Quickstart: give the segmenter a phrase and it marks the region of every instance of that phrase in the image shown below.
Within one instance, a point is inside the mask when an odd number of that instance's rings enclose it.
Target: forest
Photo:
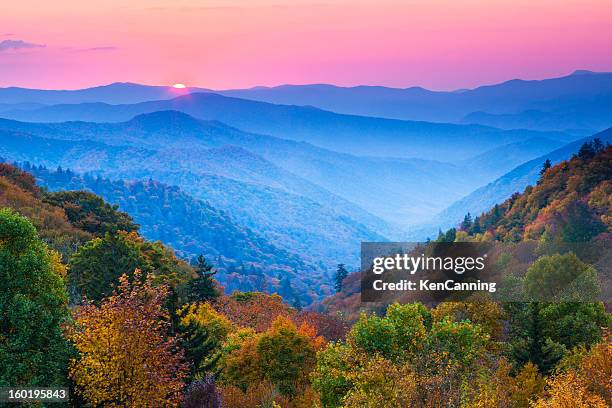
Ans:
[[[48,169],[28,167],[29,172],[8,163],[0,164],[0,379],[0,386],[16,385],[68,387],[71,407],[283,407],[367,407],[534,407],[538,408],[607,407],[612,403],[612,345],[609,332],[611,317],[603,301],[538,301],[538,291],[561,278],[586,282],[601,299],[609,298],[609,278],[585,255],[568,250],[566,243],[586,243],[609,250],[612,237],[612,147],[597,140],[585,143],[573,158],[556,165],[544,162],[538,182],[474,219],[469,213],[458,227],[440,233],[435,242],[498,241],[534,249],[528,255],[502,254],[499,259],[514,270],[512,288],[523,296],[520,302],[508,302],[486,295],[465,300],[436,303],[401,302],[379,307],[364,307],[359,301],[359,273],[350,274],[339,264],[335,282],[328,282],[338,293],[306,308],[287,280],[261,284],[261,291],[239,291],[219,283],[218,274],[227,273],[212,247],[195,247],[189,257],[181,256],[167,242],[185,241],[183,234],[146,240],[133,216],[91,192],[80,178],[75,178],[76,191],[55,191],[38,183],[53,184]],[[142,183],[135,185],[90,180],[138,198],[138,188],[153,189],[160,194],[172,194],[163,185]],[[233,237],[223,237],[219,245],[235,245],[255,238],[251,231],[241,230]],[[236,260],[248,261],[248,254],[236,254]],[[176,192],[174,202],[184,199]]]

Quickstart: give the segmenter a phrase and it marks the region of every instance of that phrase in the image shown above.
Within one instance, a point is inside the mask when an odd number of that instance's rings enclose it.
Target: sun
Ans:
[[[173,88],[180,89],[185,89],[186,87],[186,85],[182,83],[176,83],[172,85]]]

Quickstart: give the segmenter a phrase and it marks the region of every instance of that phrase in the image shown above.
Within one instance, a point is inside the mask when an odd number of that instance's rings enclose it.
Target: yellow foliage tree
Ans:
[[[167,336],[168,317],[163,307],[167,294],[166,286],[153,286],[150,279],[144,280],[137,270],[133,282],[129,282],[125,274],[120,279],[120,284],[113,295],[103,300],[99,307],[92,304],[81,307],[76,313],[74,326],[68,334],[79,354],[79,358],[72,360],[69,373],[76,385],[77,391],[91,406],[124,407],[178,406],[181,400],[183,381],[188,371],[182,357],[182,351],[178,351],[176,338]]]

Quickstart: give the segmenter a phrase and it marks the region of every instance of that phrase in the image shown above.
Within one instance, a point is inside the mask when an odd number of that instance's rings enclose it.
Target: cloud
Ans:
[[[21,40],[4,40],[0,42],[0,52],[4,51],[13,50],[23,49],[40,48],[45,47],[45,45],[39,44],[31,43]]]

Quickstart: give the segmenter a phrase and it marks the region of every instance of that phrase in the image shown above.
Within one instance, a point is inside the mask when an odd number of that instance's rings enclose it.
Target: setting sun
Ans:
[[[184,84],[180,83],[175,83],[173,86],[172,84],[173,88],[180,89],[184,89],[187,87]]]

